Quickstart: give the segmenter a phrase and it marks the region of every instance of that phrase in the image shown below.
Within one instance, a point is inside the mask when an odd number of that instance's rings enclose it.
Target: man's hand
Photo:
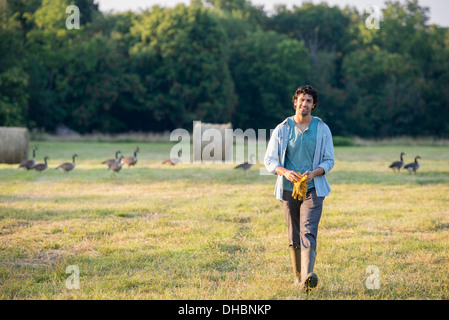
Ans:
[[[303,176],[294,171],[288,170],[287,171],[284,175],[285,178],[290,181],[294,183],[297,182],[301,181],[300,180]]]
[[[276,170],[276,173],[283,176],[288,180],[294,183],[297,182],[299,182],[302,177],[303,176],[294,171],[286,169],[282,167],[278,167]]]
[[[319,176],[324,174],[324,169],[323,169],[320,167],[319,166],[316,170],[312,171],[308,171],[304,172],[304,175],[307,175],[306,183],[308,184],[314,177]]]
[[[305,181],[307,184],[311,182],[311,181],[315,176],[315,175],[314,171],[308,171],[304,172],[304,175],[307,175],[307,177]]]

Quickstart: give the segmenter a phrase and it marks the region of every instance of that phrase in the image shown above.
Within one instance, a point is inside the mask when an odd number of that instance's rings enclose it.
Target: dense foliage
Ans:
[[[192,130],[192,121],[215,122],[232,122],[234,128],[270,129],[293,112],[291,98],[297,86],[309,84],[318,88],[321,101],[315,113],[328,123],[335,135],[368,137],[417,136],[449,137],[449,32],[447,28],[428,24],[429,11],[416,0],[388,1],[382,11],[381,29],[368,29],[365,24],[368,14],[349,7],[344,8],[308,2],[290,9],[280,4],[271,15],[246,0],[192,0],[189,6],[180,4],[173,8],[154,6],[141,12],[108,13],[100,12],[94,0],[0,0],[0,126],[24,126],[52,131],[61,123],[81,133],[93,132],[160,131],[182,128]],[[81,14],[80,29],[68,29],[66,8],[72,4],[78,6]]]

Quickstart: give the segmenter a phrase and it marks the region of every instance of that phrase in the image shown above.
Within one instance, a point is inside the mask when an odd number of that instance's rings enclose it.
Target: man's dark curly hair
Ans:
[[[308,94],[312,96],[314,105],[313,110],[316,108],[319,101],[318,95],[318,91],[314,88],[308,85],[306,85],[298,88],[293,96],[292,101],[294,109],[295,109],[295,103],[298,98],[301,94]]]

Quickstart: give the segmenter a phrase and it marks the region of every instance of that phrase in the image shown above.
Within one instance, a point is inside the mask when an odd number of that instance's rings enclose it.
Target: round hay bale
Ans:
[[[27,128],[11,127],[0,127],[0,163],[15,164],[21,163],[23,161],[28,159],[29,137],[29,133]]]
[[[230,123],[221,124],[207,123],[202,123],[199,121],[194,123],[193,132],[194,139],[196,139],[198,144],[199,148],[194,149],[194,160],[206,160],[202,158],[204,148],[210,149],[210,156],[208,160],[212,159],[216,161],[225,161],[228,155],[232,155],[233,141],[231,140],[226,143],[225,136],[225,129],[232,129],[232,124]],[[204,134],[210,129],[214,129],[215,132],[209,131],[209,133],[216,133],[220,141],[214,141],[211,143],[211,138]],[[219,153],[215,155],[215,149]],[[213,140],[216,138],[212,138]]]

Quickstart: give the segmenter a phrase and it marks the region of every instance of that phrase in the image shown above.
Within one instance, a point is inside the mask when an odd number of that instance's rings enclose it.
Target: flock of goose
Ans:
[[[109,171],[110,170],[116,172],[120,171],[123,165],[125,164],[129,167],[133,166],[137,163],[138,159],[137,154],[139,152],[139,148],[137,146],[134,152],[134,156],[125,157],[122,155],[119,157],[118,155],[122,152],[118,150],[115,154],[115,158],[108,159],[100,163],[107,165]],[[47,156],[44,157],[44,163],[36,163],[36,153],[37,147],[33,147],[33,159],[26,160],[19,165],[19,168],[24,168],[28,170],[35,170],[41,172],[48,168],[47,160],[50,158]],[[70,171],[74,169],[76,165],[75,158],[79,155],[73,154],[72,158],[72,162],[63,163],[54,169],[59,169],[68,173]]]
[[[414,162],[410,163],[409,163],[404,166],[405,162],[403,156],[406,154],[403,152],[401,152],[400,157],[400,161],[395,161],[388,167],[393,169],[393,171],[396,171],[396,169],[398,174],[400,170],[403,166],[403,168],[408,170],[410,175],[413,171],[414,174],[416,174],[416,171],[420,168],[420,164],[417,160],[422,158],[420,156],[416,156]]]
[[[123,165],[128,165],[128,167],[134,166],[138,160],[137,154],[140,148],[136,147],[133,156],[125,157],[121,155],[121,151],[116,151],[115,158],[111,158],[103,161],[101,164],[105,164],[109,170],[116,172],[120,171]],[[400,161],[393,162],[389,167],[399,174],[401,168],[407,169],[411,175],[412,171],[415,175],[421,164],[417,160],[422,158],[420,156],[416,156],[414,161],[405,165],[404,158],[405,153],[401,151],[400,157]],[[20,163],[19,168],[24,168],[28,170],[35,170],[41,172],[48,168],[47,160],[49,159],[48,155],[44,157],[44,163],[36,163],[36,153],[37,147],[33,147],[33,158]],[[73,153],[72,162],[63,163],[54,169],[59,169],[66,172],[73,170],[76,166],[75,159],[78,155]],[[246,172],[253,165],[253,161],[240,164],[234,168],[237,169],[242,169]],[[175,165],[177,164],[182,160],[179,158],[163,160],[162,164],[166,164]],[[255,155],[251,155],[252,158]]]
[[[123,155],[117,156],[122,152],[120,151],[116,151],[115,156],[115,158],[111,158],[106,160],[100,163],[107,165],[109,170],[116,172],[120,171],[122,167],[123,164],[127,164],[129,168],[130,167],[133,166],[137,163],[138,159],[137,154],[139,152],[139,148],[137,146],[134,152],[134,156],[124,157]]]
[[[124,164],[130,167],[136,165],[138,159],[137,154],[139,151],[139,147],[136,147],[134,151],[134,156],[125,157],[121,155],[121,151],[116,151],[115,158],[107,159],[100,163],[107,166],[109,171],[110,170],[114,172],[119,172]],[[37,147],[33,147],[33,159],[26,160],[19,165],[19,168],[24,168],[28,170],[35,170],[41,172],[47,169],[48,165],[47,160],[50,158],[47,156],[44,157],[44,163],[36,163],[36,153]],[[72,158],[72,162],[63,163],[54,169],[59,169],[68,173],[70,171],[74,169],[76,165],[75,158],[79,155],[73,154]],[[178,152],[178,158],[171,158],[163,161],[162,164],[169,164],[173,166],[181,162],[181,154],[182,153]],[[235,167],[235,169],[242,169],[246,172],[253,165],[253,161],[249,162],[251,163],[245,162]],[[251,155],[251,159],[255,156]]]

